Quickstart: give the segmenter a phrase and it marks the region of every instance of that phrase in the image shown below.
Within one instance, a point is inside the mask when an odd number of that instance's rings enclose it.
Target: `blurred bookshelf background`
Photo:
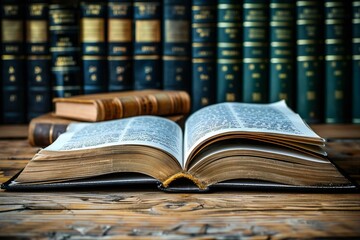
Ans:
[[[191,95],[192,112],[208,105],[226,101],[261,103],[273,102],[285,99],[288,105],[309,123],[360,123],[360,1],[324,0],[301,1],[261,0],[157,0],[57,1],[35,0],[1,0],[1,62],[0,123],[5,124],[27,123],[33,118],[52,111],[52,98],[86,94],[131,90],[150,89],[185,90]]]

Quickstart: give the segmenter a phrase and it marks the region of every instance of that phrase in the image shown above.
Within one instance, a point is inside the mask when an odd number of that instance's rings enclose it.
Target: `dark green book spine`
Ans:
[[[133,7],[132,1],[128,0],[109,0],[108,5],[108,22],[107,20],[108,28],[107,34],[108,46],[108,80],[109,78],[108,88],[109,92],[116,91],[130,90],[133,89],[133,77],[132,48],[132,29]]]
[[[169,90],[184,90],[190,92],[191,66],[191,42],[190,44],[191,36],[190,20],[191,14],[191,0],[164,0],[163,13],[163,88]]]
[[[350,93],[348,94],[350,89],[348,88],[350,83],[348,72],[349,70],[348,65],[346,43],[347,39],[346,24],[346,1],[338,0],[325,0],[324,4],[325,16],[325,77],[326,81],[325,98],[325,119],[326,123],[343,123],[349,121],[351,108],[349,106]]]
[[[195,111],[205,106],[212,104],[216,102],[216,59],[217,29],[216,25],[217,21],[217,0],[209,0],[205,1],[201,0],[193,0],[192,9],[192,88],[191,92],[192,98],[192,111]]]
[[[261,103],[268,102],[268,84],[269,86],[268,75],[269,49],[269,36],[268,32],[269,18],[269,2],[266,0],[244,0],[243,7],[243,83],[243,102]]]
[[[81,20],[81,35],[82,57],[83,81],[83,90],[84,94],[90,94],[94,93],[107,92],[108,88],[107,73],[107,66],[106,29],[107,7],[104,2],[87,0],[80,3]]]
[[[324,107],[324,81],[323,66],[324,62],[323,55],[323,5],[321,1],[315,0],[309,0],[307,1],[297,1],[296,5],[297,15],[296,24],[297,32],[296,36],[297,56],[296,60],[297,84],[297,111],[304,120],[309,123],[318,123],[323,121]]]
[[[1,6],[1,33],[2,31],[1,48],[2,67],[1,78],[2,82],[1,91],[3,123],[21,123],[25,122],[25,85],[24,72],[25,68],[24,63],[24,6],[21,1],[9,1],[3,0]]]
[[[219,0],[217,7],[217,20],[218,18],[217,28],[217,102],[234,101],[242,101],[242,79],[241,72],[242,46],[241,42],[242,38],[242,14],[241,1],[235,0]]]
[[[352,90],[352,122],[359,124],[360,122],[360,1],[353,1],[352,4],[352,79],[353,83]]]
[[[270,66],[269,70],[270,92],[270,102],[275,102],[284,99],[289,107],[294,109],[295,105],[295,88],[296,84],[295,79],[295,53],[295,0],[271,0],[270,7]]]
[[[139,90],[151,88],[154,89],[162,89],[162,61],[161,59],[162,51],[161,47],[162,43],[161,35],[162,36],[161,26],[162,12],[162,5],[160,0],[151,0],[147,1],[141,0],[134,0],[134,54],[133,52],[134,59],[134,88]]]
[[[48,0],[28,0],[26,10],[26,45],[25,45],[27,56],[26,62],[27,68],[27,81],[28,85],[27,100],[27,120],[29,121],[33,118],[46,113],[50,112],[52,108],[51,87],[50,69],[51,67],[51,58],[49,50],[48,17],[49,7]]]
[[[51,63],[52,83],[53,97],[67,97],[82,94],[82,83],[80,63],[79,20],[77,4],[72,5],[72,4],[67,5],[63,4],[50,4],[49,9],[50,49],[51,56],[52,58]]]

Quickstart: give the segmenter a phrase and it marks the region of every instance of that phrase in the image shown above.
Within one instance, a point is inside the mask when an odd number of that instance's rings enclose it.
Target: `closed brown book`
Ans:
[[[150,90],[145,90],[141,91],[132,91],[94,94],[74,96],[67,98],[54,98],[55,108],[55,115],[59,117],[69,118],[74,120],[95,122],[142,115],[158,115],[163,116],[167,115],[186,114],[190,112],[190,96],[184,91]]]
[[[74,123],[78,121],[58,117],[53,113],[48,113],[32,119],[29,124],[28,133],[28,140],[31,146],[45,147],[49,145],[55,141],[62,133],[66,132],[67,128],[70,123]],[[185,115],[173,115],[169,116],[165,116],[166,118],[175,122],[181,127],[183,127],[185,119]]]
[[[57,139],[59,135],[65,132],[67,127],[70,123],[76,121],[63,118],[57,117],[52,113],[48,113],[32,119],[29,124],[28,140],[30,145],[34,146],[45,147],[49,145]]]

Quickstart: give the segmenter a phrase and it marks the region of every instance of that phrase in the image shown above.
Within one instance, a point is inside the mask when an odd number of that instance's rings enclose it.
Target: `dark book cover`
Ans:
[[[139,0],[134,0],[134,48],[133,52],[134,62],[134,88],[138,90],[151,88],[154,89],[162,89],[162,64],[161,57],[162,51],[161,47],[162,41],[161,37],[162,35],[161,23],[162,7],[162,1],[158,0],[151,0],[147,1]]]
[[[360,122],[360,65],[360,1],[353,1],[352,4],[352,85],[353,83],[352,90],[352,122],[359,124]]]
[[[284,99],[287,103],[293,110],[295,106],[295,69],[295,13],[295,0],[271,0],[270,7],[270,51],[269,82],[270,91],[269,98],[270,102],[275,102]]]
[[[108,68],[108,90],[111,92],[115,91],[132,90],[133,88],[133,65],[132,56],[133,48],[132,50],[133,35],[132,30],[133,8],[132,0],[109,0],[108,3],[107,37],[108,45]]]
[[[25,78],[24,69],[25,71],[24,58],[24,4],[20,1],[13,1],[3,0],[0,5],[1,9],[1,55],[2,64],[1,73],[1,85],[2,119],[3,123],[21,123],[25,122]]]
[[[33,118],[48,112],[50,111],[52,106],[50,69],[51,67],[51,58],[49,50],[48,17],[49,5],[47,0],[28,0],[26,8],[26,43],[25,47],[27,56],[26,60],[27,78],[27,82],[28,86],[27,91],[27,120],[29,121]]]
[[[269,44],[268,27],[269,29],[269,1],[265,0],[244,0],[243,9],[243,85],[243,101],[246,102],[261,103],[268,102],[268,80]]]
[[[106,48],[106,29],[107,7],[104,1],[81,1],[80,6],[80,25],[82,53],[83,89],[84,94],[87,94],[103,92],[107,92],[108,87],[107,76],[107,62],[106,57],[107,53]]]
[[[325,25],[325,77],[326,81],[325,86],[325,123],[340,123],[349,122],[351,109],[349,106],[350,94],[347,94],[350,92],[349,69],[350,71],[347,50],[348,29],[346,19],[349,12],[347,12],[346,1],[338,0],[326,0],[324,3]]]
[[[192,87],[191,93],[192,97],[192,110],[193,112],[205,106],[215,103],[216,99],[216,59],[217,29],[216,25],[217,21],[217,1],[213,0],[204,1],[200,0],[193,0],[192,11]]]
[[[323,122],[324,106],[324,75],[323,34],[323,5],[322,1],[312,0],[306,1],[297,1],[296,6],[296,60],[296,70],[297,82],[296,86],[297,90],[297,102],[296,100],[297,111],[304,120],[309,123],[316,123]]]
[[[82,94],[81,64],[80,55],[79,17],[77,4],[50,4],[49,9],[50,48],[51,58],[52,56],[51,67],[52,87],[53,97],[66,97]]]
[[[191,75],[191,25],[191,0],[164,0],[163,13],[163,85],[164,89],[173,90],[184,90],[188,92],[190,91]]]
[[[241,42],[242,38],[242,6],[241,1],[235,0],[219,0],[217,7],[217,17],[218,21],[217,26],[217,96],[217,102],[232,101],[242,101],[242,62],[242,46]]]

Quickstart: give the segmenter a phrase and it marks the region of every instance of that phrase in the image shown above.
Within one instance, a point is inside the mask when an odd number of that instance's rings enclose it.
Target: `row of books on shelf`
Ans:
[[[261,103],[272,102],[285,99],[288,105],[310,123],[319,122],[335,123],[348,122],[360,123],[360,1],[325,0],[321,1],[269,0],[206,0],[117,0],[57,2],[46,0],[1,0],[1,7],[1,109],[3,123],[21,123],[52,110],[52,98],[103,92],[148,89],[184,90],[191,94],[191,112],[217,102],[231,101]]]

